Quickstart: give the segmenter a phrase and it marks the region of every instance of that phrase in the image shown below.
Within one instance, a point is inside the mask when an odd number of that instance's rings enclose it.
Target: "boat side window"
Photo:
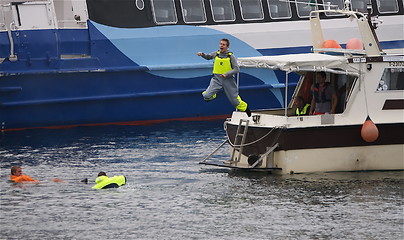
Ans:
[[[233,1],[231,0],[210,0],[213,16],[214,21],[217,22],[235,21],[235,14],[234,10]]]
[[[206,22],[206,14],[204,5],[203,0],[181,0],[181,3],[184,21],[186,23],[202,23]]]
[[[262,4],[260,0],[239,0],[243,20],[262,20],[264,17],[262,6]]]
[[[362,12],[363,13],[367,13],[367,4],[371,4],[371,0],[351,0],[351,9],[354,11]],[[373,8],[372,11],[373,13]]]
[[[291,18],[292,15],[291,12],[290,4],[291,3],[280,0],[267,0],[267,1],[269,8],[270,17],[273,19],[278,19]]]
[[[344,9],[344,0],[324,0],[323,2],[327,5],[329,4],[330,5],[330,9]],[[328,16],[332,16],[341,15],[343,14],[333,13],[324,13]],[[328,7],[329,6],[324,6],[325,9],[328,9]]]
[[[346,104],[348,100],[354,85],[357,79],[357,77],[347,75],[343,74],[335,74],[334,77],[334,86],[338,100],[336,109],[336,113],[343,113],[346,107]]]
[[[177,23],[177,17],[174,2],[173,0],[151,0],[153,12],[154,20],[157,24],[173,24]]]
[[[356,85],[358,81],[358,77],[351,76],[347,76],[345,86],[346,86],[345,91],[344,98],[345,96],[344,105],[344,109],[346,105],[346,104],[350,99],[354,92],[355,86]]]
[[[383,73],[376,90],[377,92],[381,92],[391,90],[404,90],[404,68],[386,68]]]
[[[377,5],[380,13],[394,13],[398,12],[398,5],[397,0],[377,0]]]
[[[305,18],[309,17],[310,12],[314,10],[316,10],[316,5],[314,5],[318,2],[315,0],[295,0],[298,16],[301,18]],[[312,4],[313,2],[314,4]]]

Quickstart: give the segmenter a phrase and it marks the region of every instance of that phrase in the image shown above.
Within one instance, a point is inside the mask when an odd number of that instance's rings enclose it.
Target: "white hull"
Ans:
[[[370,146],[335,148],[311,149],[298,150],[276,151],[266,159],[260,167],[269,169],[274,168],[279,168],[279,170],[274,170],[273,173],[280,174],[306,173],[319,172],[357,171],[390,170],[404,169],[404,144],[396,145]],[[247,159],[244,155],[236,167],[249,169],[250,165],[247,163]]]

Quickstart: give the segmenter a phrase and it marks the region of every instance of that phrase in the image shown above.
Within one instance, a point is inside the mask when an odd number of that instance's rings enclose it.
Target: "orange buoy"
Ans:
[[[367,119],[362,126],[361,131],[361,135],[364,141],[365,140],[367,142],[373,142],[378,138],[379,134],[378,128],[377,127],[373,122],[372,120],[368,119]]]
[[[341,49],[342,47],[334,40],[327,40],[323,42],[323,48],[336,48]]]
[[[349,40],[346,45],[346,49],[352,49],[359,50],[363,50],[363,44],[361,40],[356,38],[353,38]]]

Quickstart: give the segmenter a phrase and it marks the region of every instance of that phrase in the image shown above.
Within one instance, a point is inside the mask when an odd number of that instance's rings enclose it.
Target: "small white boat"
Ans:
[[[289,75],[294,74],[301,75],[298,85],[292,97],[285,94],[285,103],[296,96],[303,96],[308,103],[312,95],[310,90],[316,80],[314,77],[316,72],[325,72],[330,83],[344,92],[339,97],[340,108],[333,114],[295,116],[295,110],[290,104],[288,108],[277,110],[255,110],[250,118],[244,112],[233,112],[232,117],[225,122],[225,129],[231,149],[231,157],[229,161],[219,162],[210,160],[210,155],[200,163],[205,164],[233,168],[266,171],[283,174],[296,173],[341,171],[404,170],[404,56],[388,54],[382,51],[372,26],[365,15],[357,12],[340,10],[327,13],[343,14],[357,24],[361,42],[360,49],[319,49],[325,39],[319,16],[328,10],[310,12],[313,41],[313,53],[275,56],[252,57],[239,59],[240,66],[247,67],[277,69],[285,72],[287,81]]]

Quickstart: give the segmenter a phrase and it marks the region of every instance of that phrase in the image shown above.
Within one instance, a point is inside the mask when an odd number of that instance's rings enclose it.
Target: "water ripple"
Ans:
[[[403,213],[404,179],[403,172],[326,173],[277,176],[201,166],[197,163],[219,145],[225,138],[221,122],[205,122],[201,123],[174,123],[151,126],[126,126],[48,130],[36,130],[3,134],[0,141],[1,167],[0,196],[0,239],[220,239],[404,239],[404,226]],[[92,182],[99,171],[105,171],[110,175],[126,175],[129,183],[121,188],[100,191],[91,189],[92,184],[80,183],[81,178],[89,178]],[[22,165],[25,173],[41,180],[41,184],[15,184],[7,182],[9,167],[16,164]],[[49,181],[55,177],[65,179],[65,183],[56,183]],[[225,149],[218,157],[223,159],[229,156]]]

